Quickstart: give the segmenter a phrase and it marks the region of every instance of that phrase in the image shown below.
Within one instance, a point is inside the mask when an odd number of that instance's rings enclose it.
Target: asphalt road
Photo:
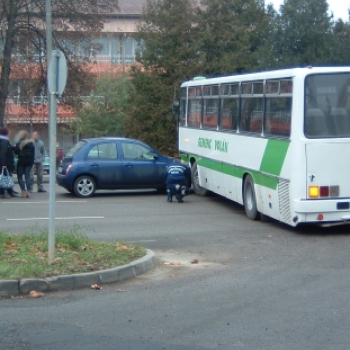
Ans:
[[[159,266],[152,272],[124,283],[107,285],[100,291],[85,289],[77,291],[47,294],[41,299],[0,300],[0,349],[126,349],[156,350],[201,349],[350,349],[350,281],[349,226],[326,229],[310,226],[294,229],[275,222],[263,223],[246,220],[242,207],[217,196],[204,197],[188,196],[183,204],[165,202],[165,196],[152,191],[123,193],[117,192],[99,193],[91,199],[81,200],[57,187],[56,209],[57,227],[71,227],[74,223],[91,238],[109,241],[119,239],[135,242],[155,251],[160,260]],[[30,200],[14,199],[0,201],[0,227],[15,233],[48,227],[48,194],[34,193]],[[181,266],[164,265],[162,261],[181,261]],[[198,259],[200,264],[191,264],[192,259]]]

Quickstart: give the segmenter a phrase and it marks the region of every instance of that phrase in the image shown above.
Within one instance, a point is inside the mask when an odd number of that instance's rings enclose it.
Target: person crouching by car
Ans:
[[[9,135],[9,130],[6,128],[1,128],[0,131],[0,172],[6,169],[11,177],[14,170],[14,160],[12,148],[8,137]],[[12,188],[6,188],[7,194],[3,188],[0,188],[0,198],[7,199],[11,197],[17,197]]]
[[[174,195],[179,203],[183,203],[183,197],[189,193],[189,188],[191,180],[191,172],[189,167],[185,165],[179,163],[169,166],[167,173],[167,177],[166,181],[167,191],[167,201],[172,203],[172,196]]]
[[[20,186],[21,190],[21,197],[25,197],[30,198],[30,192],[31,184],[30,173],[34,163],[35,151],[34,140],[28,138],[28,132],[25,130],[20,131],[18,136],[19,140],[16,145],[15,152],[18,156],[17,171],[18,182]],[[25,177],[25,181],[23,181],[23,174]]]

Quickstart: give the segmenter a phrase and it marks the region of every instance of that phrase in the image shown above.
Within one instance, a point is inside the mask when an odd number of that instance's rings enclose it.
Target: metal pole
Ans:
[[[49,186],[49,226],[48,249],[48,260],[49,264],[54,264],[55,248],[55,180],[56,166],[55,162],[56,156],[56,95],[54,91],[50,93],[47,84],[47,88],[49,112],[49,121],[50,163]],[[52,29],[51,6],[51,0],[46,0],[46,37],[47,59],[47,73],[49,63],[52,62]]]

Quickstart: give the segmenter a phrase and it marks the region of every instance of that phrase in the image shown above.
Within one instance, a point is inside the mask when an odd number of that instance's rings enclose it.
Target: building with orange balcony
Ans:
[[[143,6],[147,0],[118,0],[118,10],[107,16],[102,31],[93,36],[89,41],[83,40],[71,40],[68,36],[62,40],[71,60],[79,60],[84,63],[84,68],[97,76],[107,70],[120,71],[126,71],[135,61],[137,45],[135,38],[137,26],[140,21]],[[16,62],[12,67],[10,91],[6,106],[6,112],[4,122],[8,128],[17,130],[24,129],[29,131],[38,130],[45,144],[49,145],[48,134],[48,108],[45,83],[38,87],[38,83],[34,84],[36,78],[40,75],[38,71],[40,67],[39,62],[40,56],[44,54],[44,50],[32,55],[30,62],[15,50]],[[60,101],[57,107],[57,146],[66,151],[76,142],[76,136],[66,131],[69,123],[76,116],[72,108]],[[82,92],[77,89],[77,94],[87,95]]]

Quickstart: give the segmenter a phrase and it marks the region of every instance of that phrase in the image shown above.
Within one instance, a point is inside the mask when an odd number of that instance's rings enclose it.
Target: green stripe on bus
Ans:
[[[221,162],[193,155],[196,160],[198,165],[221,173],[241,179],[243,179],[244,174],[248,173],[252,175],[254,182],[259,185],[275,190],[278,185],[278,176],[280,176],[281,172],[289,146],[289,142],[281,140],[268,140],[261,163],[259,171],[250,170],[243,167],[226,164]],[[186,156],[182,156],[182,159],[187,161],[193,156],[191,155]]]
[[[265,149],[265,150],[260,167],[260,171],[271,175],[280,176],[281,172],[287,152],[288,151],[289,143],[288,141],[276,140],[269,140]]]
[[[229,175],[242,179],[243,179],[244,175],[248,173],[251,174],[255,183],[256,184],[269,188],[276,190],[278,183],[278,178],[265,175],[258,171],[250,170],[243,167],[234,166],[230,166],[225,164],[223,166],[223,173]]]
[[[269,176],[262,173],[258,171],[249,170],[242,167],[225,164],[220,162],[197,156],[194,156],[198,165],[227,175],[241,179],[243,179],[244,174],[248,173],[251,174],[255,183],[262,186],[276,190],[278,183],[278,178]]]

